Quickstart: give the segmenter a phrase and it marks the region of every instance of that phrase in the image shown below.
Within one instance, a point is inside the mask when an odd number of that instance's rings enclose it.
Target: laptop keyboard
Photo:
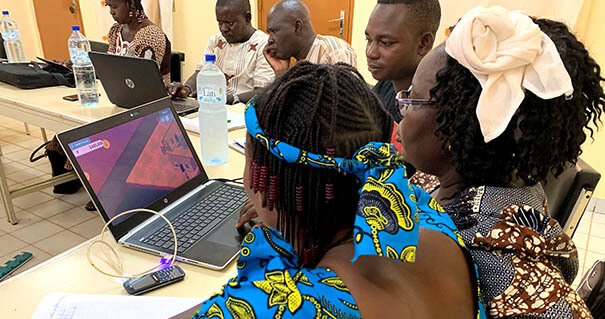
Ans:
[[[177,234],[178,244],[178,252],[181,253],[188,249],[217,225],[228,217],[234,210],[243,205],[247,199],[247,195],[243,189],[223,185],[208,196],[180,215],[172,222]],[[163,226],[141,242],[164,249],[174,249],[173,235],[168,225]]]
[[[185,113],[197,110],[197,107],[192,106],[192,105],[185,102],[181,102],[174,100],[172,102],[174,107],[178,114]]]

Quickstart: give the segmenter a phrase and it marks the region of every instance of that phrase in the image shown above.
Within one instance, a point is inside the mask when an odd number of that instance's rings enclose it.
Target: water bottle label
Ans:
[[[91,61],[90,60],[88,53],[84,49],[80,48],[71,48],[69,49],[70,57],[72,63],[77,64],[86,64]]]
[[[198,96],[202,102],[207,103],[219,103],[223,102],[223,90],[222,88],[218,88],[214,86],[206,86],[200,88],[200,92],[198,92]]]

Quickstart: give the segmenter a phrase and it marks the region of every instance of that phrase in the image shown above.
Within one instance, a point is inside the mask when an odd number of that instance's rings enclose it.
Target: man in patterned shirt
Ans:
[[[247,102],[254,94],[254,89],[265,87],[273,81],[275,74],[262,53],[267,45],[268,36],[263,32],[251,26],[251,9],[249,0],[218,0],[216,6],[216,15],[219,26],[220,33],[213,35],[209,40],[204,54],[216,54],[216,64],[224,73],[227,80],[227,104],[234,104],[241,102]],[[171,95],[180,97],[191,96],[196,96],[197,75],[205,63],[203,58],[193,75],[189,78],[185,84],[179,83],[172,83],[169,88]]]
[[[267,18],[267,30],[269,34],[268,43],[264,53],[267,60],[278,76],[288,70],[290,59],[294,57],[297,61],[304,60],[318,64],[332,64],[343,62],[356,67],[357,63],[356,53],[346,41],[336,37],[316,34],[311,23],[309,10],[305,4],[298,0],[282,0],[273,6]]]

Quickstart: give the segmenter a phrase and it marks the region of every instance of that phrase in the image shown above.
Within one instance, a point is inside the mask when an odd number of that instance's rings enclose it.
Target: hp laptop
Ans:
[[[129,109],[140,105],[166,97],[168,93],[159,70],[155,61],[142,58],[121,56],[112,54],[90,51],[89,55],[95,68],[96,74],[101,81],[110,101],[118,106]],[[198,100],[191,98],[179,98],[173,100],[174,106],[179,115],[196,112],[199,107]]]
[[[235,228],[240,208],[248,197],[242,187],[209,179],[168,97],[159,100],[74,129],[59,133],[57,137],[101,216],[106,222],[121,212],[136,208],[148,208],[161,213],[173,223],[178,237],[178,260],[215,269],[222,269],[236,256],[240,248],[241,236]],[[158,255],[171,255],[174,248],[172,233],[163,219],[155,215],[144,213],[136,213],[121,217],[108,226],[118,244]]]

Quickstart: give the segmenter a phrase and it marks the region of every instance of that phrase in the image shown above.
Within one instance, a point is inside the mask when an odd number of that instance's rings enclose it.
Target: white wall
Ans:
[[[27,60],[33,60],[38,56],[42,56],[42,46],[35,16],[35,12],[32,0],[0,0],[0,10],[8,10],[12,19],[16,21],[19,28],[25,54]]]

